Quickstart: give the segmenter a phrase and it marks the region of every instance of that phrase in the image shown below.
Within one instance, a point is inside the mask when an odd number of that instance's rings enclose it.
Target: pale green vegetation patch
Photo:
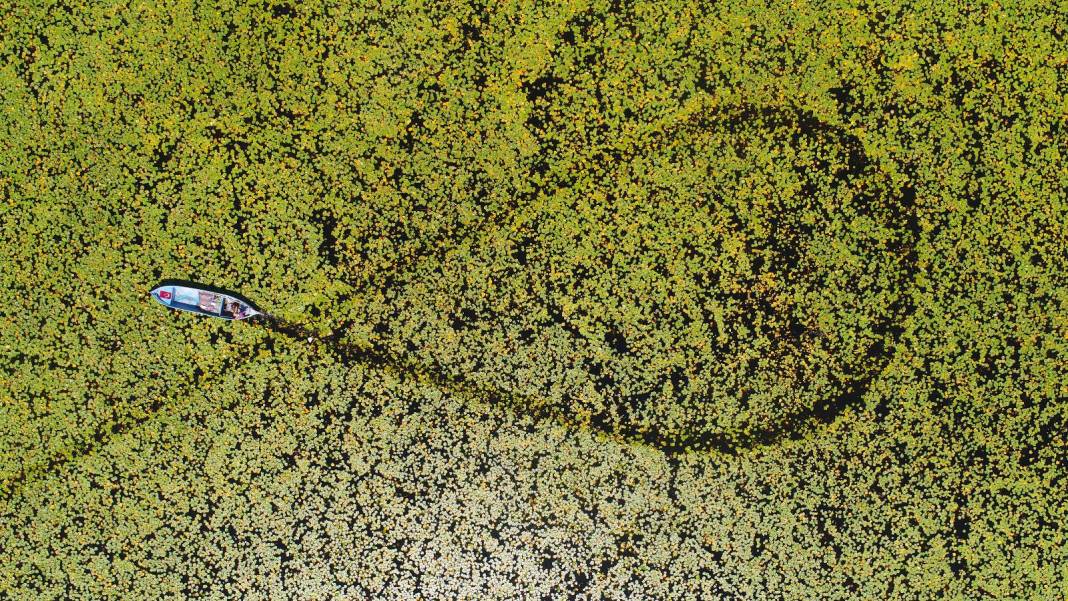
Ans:
[[[0,22],[0,598],[516,598],[1063,599],[1068,578],[1065,416],[1068,411],[1068,154],[1065,25],[1049,3],[1014,4],[674,2],[456,2],[361,5],[262,3],[16,3]],[[329,342],[299,340],[265,328],[168,312],[146,294],[162,278],[185,278],[233,289]]]

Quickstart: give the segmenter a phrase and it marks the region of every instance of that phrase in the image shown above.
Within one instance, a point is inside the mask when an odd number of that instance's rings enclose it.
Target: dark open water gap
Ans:
[[[783,420],[743,434],[707,432],[670,433],[641,429],[638,425],[612,422],[607,414],[593,415],[588,422],[578,423],[566,414],[567,398],[554,405],[544,400],[478,383],[465,376],[447,373],[443,366],[419,365],[407,357],[392,355],[384,347],[360,348],[342,342],[339,337],[319,340],[346,363],[359,363],[398,370],[434,386],[491,402],[513,406],[516,411],[540,419],[551,418],[557,422],[591,428],[596,431],[661,450],[669,455],[712,450],[731,454],[801,436],[816,425],[833,422],[847,407],[859,405],[871,384],[891,358],[893,347],[902,334],[901,320],[914,312],[911,296],[905,292],[896,306],[887,307],[889,322],[876,324],[877,333],[888,335],[888,341],[869,349],[866,359],[872,366],[861,378],[842,388],[841,394],[785,416]],[[847,181],[871,176],[877,169],[857,136],[806,111],[790,107],[772,107],[741,104],[700,111],[645,140],[654,147],[669,143],[672,135],[682,130],[728,130],[756,122],[768,126],[793,129],[794,142],[804,136],[839,148],[847,163],[833,174],[836,179]],[[861,211],[869,204],[879,204],[890,212],[889,219],[908,241],[898,251],[908,284],[915,278],[916,249],[920,234],[916,215],[915,190],[910,182],[897,191],[876,185],[860,193]],[[517,197],[494,218],[487,217],[452,243],[474,243],[507,224],[510,216],[540,195],[572,184],[558,177],[544,178],[548,170],[544,151],[531,167],[530,180],[544,182],[541,188]],[[541,127],[551,118],[544,101],[562,81],[550,74],[524,86],[533,105],[532,126]],[[392,287],[436,258],[440,260],[455,246],[447,244],[430,247],[385,276]],[[272,330],[298,338],[314,338],[314,334],[300,326],[275,320],[267,324]],[[553,322],[576,338],[582,336],[565,318],[550,299],[543,299]],[[634,146],[604,159],[623,163],[649,148]],[[610,381],[598,388],[602,393],[613,394]],[[615,348],[625,350],[625,339],[613,340]],[[617,404],[624,408],[632,404],[633,399],[623,398]],[[324,223],[324,235],[330,235],[330,223]],[[791,249],[782,248],[783,257],[789,257]],[[338,302],[349,300],[350,294]]]

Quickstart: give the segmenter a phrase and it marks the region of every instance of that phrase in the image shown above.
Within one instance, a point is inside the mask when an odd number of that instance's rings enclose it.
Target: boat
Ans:
[[[166,307],[198,314],[230,320],[243,320],[258,315],[265,315],[249,302],[233,294],[212,288],[191,283],[164,282],[151,290],[152,297]]]

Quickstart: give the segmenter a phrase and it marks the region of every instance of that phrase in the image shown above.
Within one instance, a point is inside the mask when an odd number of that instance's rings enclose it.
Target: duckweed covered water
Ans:
[[[1,19],[0,237],[0,596],[19,598],[995,598],[1058,599],[1068,594],[1065,470],[1068,322],[1064,27],[1055,7],[1037,3],[948,7],[938,4],[594,2],[556,4],[384,3],[372,7],[271,4],[16,4]],[[168,276],[238,289],[293,326],[264,328],[172,314],[150,302],[148,288]]]

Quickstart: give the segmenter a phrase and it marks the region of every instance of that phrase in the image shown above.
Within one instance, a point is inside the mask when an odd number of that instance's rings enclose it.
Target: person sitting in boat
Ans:
[[[234,319],[240,319],[243,315],[242,307],[240,302],[234,300],[226,303],[225,308],[225,312]]]

